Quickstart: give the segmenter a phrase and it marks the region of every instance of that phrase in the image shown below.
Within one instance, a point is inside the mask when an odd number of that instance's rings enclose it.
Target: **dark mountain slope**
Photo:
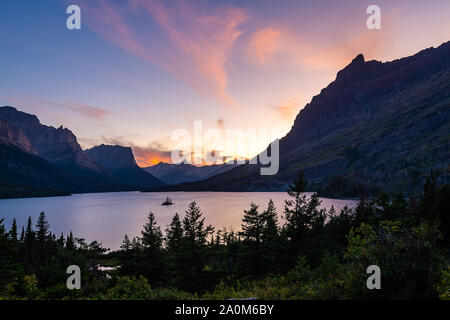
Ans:
[[[133,155],[131,148],[127,147],[106,145],[100,145],[87,150],[85,150],[86,155],[114,175],[118,180],[122,184],[129,186],[134,189],[137,190],[144,188],[150,188],[160,186],[164,186],[165,184],[148,172],[138,166]]]
[[[291,130],[280,142],[280,170],[275,176],[260,176],[258,165],[244,165],[227,172],[196,183],[188,183],[166,188],[170,190],[206,190],[229,191],[284,190],[301,168],[310,182],[308,189],[330,196],[356,196],[363,192],[375,194],[383,190],[393,192],[415,192],[420,190],[424,175],[436,170],[448,171],[450,160],[450,41],[437,48],[426,49],[413,56],[385,63],[374,61],[365,62],[363,56],[359,55],[345,68],[337,74],[336,80],[314,97],[297,116]]]
[[[97,181],[81,177],[71,172],[57,166],[35,155],[25,152],[16,146],[0,143],[0,198],[5,197],[18,197],[37,196],[60,195],[73,193],[86,192],[115,191],[115,188],[107,185],[101,184]]]

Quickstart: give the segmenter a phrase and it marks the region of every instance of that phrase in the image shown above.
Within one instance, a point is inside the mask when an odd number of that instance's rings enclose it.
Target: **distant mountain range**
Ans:
[[[57,195],[86,192],[100,192],[134,190],[151,187],[161,186],[165,184],[137,166],[130,148],[125,148],[117,146],[101,146],[83,152],[74,134],[67,128],[55,128],[41,124],[37,117],[20,111],[12,107],[0,107],[0,197],[20,197]],[[116,165],[111,163],[112,158]]]
[[[303,170],[309,183],[308,189],[327,196],[353,197],[363,193],[371,195],[381,191],[410,193],[419,191],[426,175],[439,170],[447,180],[449,174],[450,152],[450,41],[437,48],[429,48],[409,57],[390,62],[366,61],[360,54],[346,67],[338,73],[336,79],[311,100],[298,114],[290,131],[280,142],[280,170],[275,176],[261,176],[259,166],[246,164],[198,182],[183,183],[175,186],[168,186],[157,189],[169,191],[181,190],[188,191],[277,191],[286,189],[299,170]]]
[[[225,164],[204,166],[198,167],[191,164],[186,163],[176,164],[172,164],[161,162],[156,165],[143,168],[148,172],[159,179],[167,184],[172,185],[178,184],[180,183],[197,181],[206,179],[210,177],[230,170],[236,167],[238,164]]]

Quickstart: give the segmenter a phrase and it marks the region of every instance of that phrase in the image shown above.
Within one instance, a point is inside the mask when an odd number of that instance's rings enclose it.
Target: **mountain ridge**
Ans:
[[[52,163],[82,175],[91,174],[91,171],[100,176],[108,176],[110,175],[92,161],[84,154],[80,145],[78,144],[76,136],[67,128],[60,127],[58,128],[41,124],[37,116],[20,111],[13,107],[7,106],[0,108],[0,119],[21,129],[33,146],[40,157]]]
[[[186,182],[190,182],[202,180],[214,175],[231,170],[233,168],[237,165],[229,164],[219,164],[215,165],[203,166],[198,167],[188,163],[174,164],[167,163],[163,162],[159,162],[159,163],[153,166],[145,167],[144,170],[145,170],[166,183],[170,185],[175,184]]]
[[[74,193],[128,191],[157,186],[165,185],[136,165],[131,148],[119,147],[129,153],[128,160],[133,165],[122,170],[108,170],[86,155],[77,141],[76,137],[69,129],[61,127],[55,128],[41,124],[37,116],[20,111],[11,106],[0,107],[0,198],[25,197],[60,195],[66,195]],[[121,157],[116,157],[112,160],[117,163]]]

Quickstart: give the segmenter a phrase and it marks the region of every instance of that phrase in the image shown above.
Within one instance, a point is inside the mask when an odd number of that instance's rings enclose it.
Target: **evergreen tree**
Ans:
[[[140,250],[142,246],[141,245],[139,237],[133,237],[132,242],[131,240],[131,245],[133,249],[138,250]]]
[[[140,233],[142,234],[141,241],[144,250],[151,251],[158,251],[162,249],[163,239],[162,233],[160,228],[157,224],[153,212],[150,212],[148,216],[148,222],[144,226],[144,230]]]
[[[357,207],[355,209],[354,221],[354,225],[355,227],[359,227],[362,223],[370,223],[374,221],[379,220],[381,221],[379,214],[374,215],[373,213],[374,209],[372,203],[366,199],[364,194],[363,193],[359,200]],[[386,201],[383,198],[382,202]]]
[[[251,203],[250,206],[250,210],[244,210],[244,214],[242,228],[242,232],[239,233],[244,237],[244,239],[248,241],[255,241],[258,245],[261,240],[263,229],[264,224],[263,215],[258,212],[258,205]]]
[[[36,253],[35,242],[35,233],[32,228],[32,222],[31,217],[29,217],[27,223],[27,225],[25,233],[24,243],[25,255],[25,260],[28,265],[28,268],[31,273],[35,273],[37,269]]]
[[[148,216],[148,221],[144,226],[144,230],[141,232],[142,236],[140,240],[142,251],[141,258],[143,261],[140,265],[141,268],[139,272],[147,278],[151,284],[158,285],[162,283],[167,271],[165,267],[166,264],[162,246],[163,244],[163,236],[160,228],[157,224],[154,214],[151,211]]]
[[[205,226],[205,218],[202,217],[202,213],[195,201],[189,204],[183,222],[183,235],[182,248],[178,256],[178,264],[183,267],[183,271],[180,275],[180,282],[182,287],[188,290],[201,290],[206,288],[205,279],[202,279],[201,275],[203,274],[206,261],[207,237],[215,232],[213,226]]]
[[[64,236],[62,232],[58,240],[57,241],[57,245],[62,248],[64,247],[64,245],[65,241]]]
[[[291,241],[296,242],[301,242],[305,238],[307,230],[307,224],[306,217],[304,213],[307,202],[306,195],[303,193],[306,187],[307,183],[305,179],[302,171],[300,171],[297,178],[290,186],[287,192],[291,199],[285,201],[285,206],[284,210],[286,222],[284,228],[286,235]]]
[[[49,225],[46,219],[45,213],[41,212],[39,216],[38,220],[36,224],[36,238],[39,248],[43,247],[49,233]]]
[[[307,255],[312,260],[311,263],[319,263],[323,250],[325,250],[323,241],[324,227],[326,216],[326,211],[320,208],[321,202],[317,194],[313,194],[308,200],[305,194],[302,194],[307,183],[302,172],[300,172],[298,177],[290,187],[288,193],[293,199],[285,201],[285,214],[286,222],[284,228],[284,232],[291,241],[292,250],[296,250]]]
[[[207,236],[213,233],[214,229],[211,225],[205,226],[204,223],[205,218],[202,218],[202,214],[200,209],[197,205],[195,201],[194,201],[189,204],[188,209],[185,216],[183,220],[183,224],[184,238],[189,246],[196,249],[204,247],[207,242]]]
[[[19,240],[20,243],[23,243],[25,238],[25,231],[24,226],[22,226],[20,239]]]
[[[71,230],[68,236],[67,235],[66,244],[66,248],[70,251],[74,251],[76,248],[74,238]]]
[[[9,233],[9,237],[12,242],[13,246],[16,247],[18,242],[18,238],[17,227],[16,219],[13,219],[12,225],[11,229]]]
[[[0,295],[1,293],[1,288],[5,285],[10,281],[14,274],[15,270],[15,266],[13,261],[14,253],[13,249],[10,245],[11,241],[9,238],[9,234],[6,230],[5,226],[3,224],[4,219],[0,219]]]
[[[120,249],[127,251],[131,250],[132,249],[132,245],[130,240],[127,234],[125,234],[123,241],[120,247]]]
[[[140,264],[147,263],[147,261],[142,261],[141,250],[141,246],[138,239],[135,237],[131,241],[128,236],[129,235],[125,235],[122,243],[120,247],[119,264],[122,266],[119,270],[121,275],[128,276],[132,275],[137,276],[142,275]]]
[[[166,245],[168,249],[168,250],[173,252],[177,251],[182,247],[183,231],[182,224],[180,219],[178,213],[176,213],[172,220],[171,224],[170,225],[166,230]]]
[[[270,200],[267,209],[263,212],[262,217],[263,222],[262,239],[266,243],[275,241],[279,235],[279,230],[278,219],[276,209],[271,198]]]
[[[29,217],[27,222],[27,226],[26,228],[24,241],[26,250],[29,255],[31,254],[32,247],[34,246],[35,236],[35,234],[32,228],[32,222],[31,217]]]

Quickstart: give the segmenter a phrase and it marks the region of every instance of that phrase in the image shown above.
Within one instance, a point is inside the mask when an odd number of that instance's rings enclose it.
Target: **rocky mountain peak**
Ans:
[[[100,168],[83,153],[75,135],[68,129],[61,126],[57,129],[51,126],[42,125],[36,116],[20,111],[13,107],[5,106],[7,107],[0,107],[0,119],[12,126],[19,128],[29,140],[39,156],[52,163],[58,165],[65,167],[87,169],[103,175],[104,171]]]
[[[363,54],[359,54],[352,60],[351,65],[360,64],[365,62],[365,59]]]
[[[374,70],[373,66],[382,62],[374,61],[366,62],[363,54],[358,54],[345,68],[338,72],[336,80],[349,81],[353,81],[362,78],[364,78],[371,75],[373,68]]]
[[[138,167],[136,162],[131,148],[117,145],[107,145],[103,144],[84,151],[87,156],[103,167],[107,169],[113,169],[129,167]]]
[[[40,122],[38,118],[34,115],[28,114],[24,112],[20,111],[13,107],[9,106],[0,107],[0,118],[4,121],[15,125],[20,128],[22,126],[32,127],[39,126]]]

